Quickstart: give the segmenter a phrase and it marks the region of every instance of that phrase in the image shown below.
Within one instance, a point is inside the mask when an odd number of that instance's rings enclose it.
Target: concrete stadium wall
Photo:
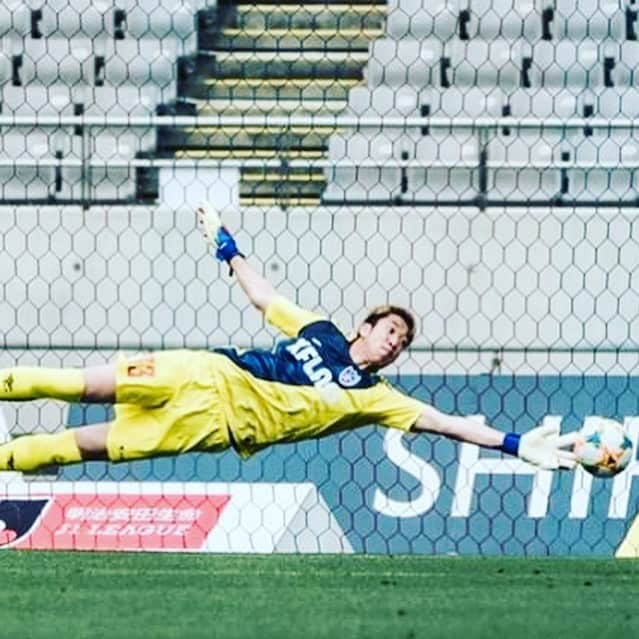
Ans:
[[[416,348],[628,348],[639,344],[638,288],[639,262],[633,213],[614,210],[495,210],[337,209],[228,211],[224,218],[251,260],[285,294],[305,306],[330,313],[345,329],[358,324],[366,307],[390,301],[412,307],[422,323]],[[0,208],[3,231],[0,241],[0,330],[6,347],[111,348],[199,347],[233,342],[241,345],[270,343],[272,335],[231,278],[208,254],[191,210],[136,208],[89,209]]]

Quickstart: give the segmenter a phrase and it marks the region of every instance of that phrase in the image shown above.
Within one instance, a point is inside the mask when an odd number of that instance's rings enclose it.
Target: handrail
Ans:
[[[359,162],[334,162],[326,159],[314,160],[248,159],[244,160],[230,159],[221,159],[120,158],[93,158],[89,160],[47,157],[19,159],[0,158],[0,167],[71,167],[146,168],[279,168],[283,170],[298,168],[379,168],[416,168],[477,169],[480,162],[458,161],[452,162],[412,159],[413,160],[390,159],[383,161],[368,160]],[[488,161],[484,166],[489,169],[563,169],[570,168],[587,170],[592,169],[614,169],[619,168],[639,170],[639,161],[599,162],[567,161],[551,160],[546,162],[533,160],[512,162]]]
[[[249,115],[223,115],[189,116],[178,115],[114,116],[28,115],[6,115],[0,115],[0,126],[84,127],[187,127],[262,126],[283,127],[300,126],[370,128],[434,128],[493,129],[500,128],[523,129],[577,129],[584,128],[614,130],[639,129],[639,120],[627,118],[560,118],[471,117],[360,117],[348,115]]]

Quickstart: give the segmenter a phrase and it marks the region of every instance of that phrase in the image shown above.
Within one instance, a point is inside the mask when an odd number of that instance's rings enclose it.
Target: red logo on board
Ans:
[[[16,548],[43,549],[110,550],[199,550],[218,521],[221,514],[230,499],[230,495],[201,496],[197,495],[106,495],[69,494],[52,496],[49,506],[37,525],[27,537],[15,544]]]

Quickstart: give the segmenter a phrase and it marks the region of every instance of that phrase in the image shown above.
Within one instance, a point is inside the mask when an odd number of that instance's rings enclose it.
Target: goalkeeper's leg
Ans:
[[[55,399],[71,402],[101,402],[112,403],[115,398],[115,367],[110,365],[86,369],[57,369],[21,366],[5,369],[0,369],[0,401],[26,401],[46,398]]]
[[[113,403],[115,399],[116,376],[113,364],[87,369],[56,369],[21,366],[0,370],[0,401],[24,401],[48,398],[72,402],[90,402]],[[100,424],[49,434],[36,434],[19,437],[0,446],[0,471],[32,471],[55,464],[62,465],[93,459],[106,459],[106,442],[110,424]]]
[[[110,424],[97,424],[51,434],[38,434],[19,437],[5,444],[0,446],[0,471],[18,471],[29,472],[53,465],[63,465],[80,462],[84,460],[107,459],[106,445]]]

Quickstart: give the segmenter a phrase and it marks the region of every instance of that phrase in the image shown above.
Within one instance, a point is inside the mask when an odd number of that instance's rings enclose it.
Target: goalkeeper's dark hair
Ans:
[[[380,320],[390,315],[397,315],[406,323],[408,330],[405,347],[408,347],[412,342],[415,336],[416,324],[415,318],[413,314],[405,308],[393,305],[382,305],[374,308],[369,311],[363,322],[374,326]]]

